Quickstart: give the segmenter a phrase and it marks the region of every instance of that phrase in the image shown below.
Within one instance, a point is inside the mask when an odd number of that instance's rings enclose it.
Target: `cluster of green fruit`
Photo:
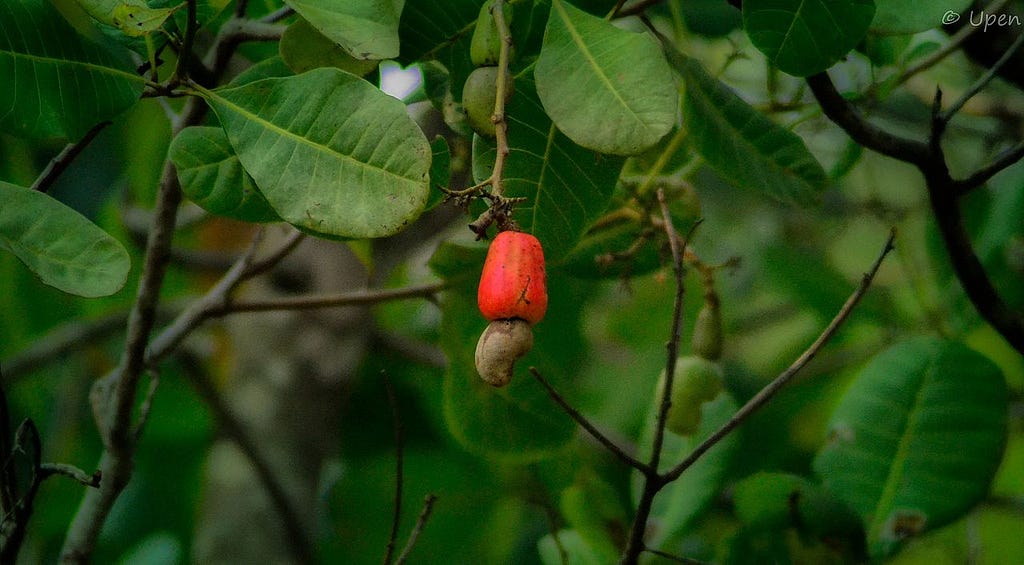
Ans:
[[[491,0],[482,5],[471,40],[470,53],[471,60],[476,67],[468,77],[463,88],[462,102],[469,126],[479,135],[492,138],[496,135],[495,115],[500,54],[504,40],[494,14],[495,0]],[[511,95],[513,86],[511,75],[506,73],[504,96],[506,102]],[[512,13],[506,3],[502,2],[502,13],[506,31]],[[511,59],[512,45],[507,44],[509,59]]]
[[[696,432],[701,421],[703,405],[717,398],[723,389],[723,371],[718,361],[722,352],[722,322],[717,294],[712,291],[706,294],[704,304],[695,322],[691,345],[692,354],[676,359],[671,397],[671,402],[666,423],[667,429],[682,436],[690,436]],[[657,386],[657,396],[659,403],[664,393],[666,375],[663,371]]]

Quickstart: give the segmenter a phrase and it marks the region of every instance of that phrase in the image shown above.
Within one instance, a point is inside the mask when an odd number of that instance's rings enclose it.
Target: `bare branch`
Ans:
[[[34,190],[45,193],[74,160],[98,135],[104,129],[113,123],[109,121],[103,121],[93,126],[79,141],[69,144],[56,156],[52,159],[30,187]]]
[[[585,417],[568,403],[539,372],[535,367],[530,367],[529,371],[545,389],[550,397],[579,425],[589,433],[602,445],[626,464],[646,475],[654,474],[654,470],[628,454],[610,439],[602,433]]]
[[[858,287],[848,299],[830,323],[817,338],[791,365],[745,404],[724,424],[699,445],[684,459],[670,471],[664,475],[664,479],[670,482],[675,480],[687,469],[699,460],[702,456],[736,428],[748,417],[763,406],[791,380],[826,344],[848,318],[870,286],[884,259],[894,248],[895,228],[890,233],[881,252],[868,272],[864,274]]]
[[[39,473],[41,480],[56,475],[62,475],[70,478],[78,482],[84,486],[94,488],[99,488],[102,476],[101,472],[97,470],[91,475],[80,469],[72,465],[63,463],[42,463],[39,468]]]
[[[437,500],[437,496],[433,494],[428,494],[425,498],[423,508],[409,537],[405,546],[395,562],[398,565],[404,564],[408,558],[432,513],[433,506]]]
[[[389,301],[431,297],[444,289],[445,283],[437,282],[395,289],[383,289],[359,291],[346,293],[289,297],[261,300],[234,301],[210,310],[209,316],[217,316],[248,312],[261,312],[283,310],[293,311],[374,304]]]
[[[995,175],[1024,158],[1024,141],[1020,141],[1015,145],[998,155],[992,162],[978,170],[970,176],[960,180],[953,180],[953,188],[956,195],[961,196],[983,185]]]
[[[1024,43],[1024,34],[1020,34],[1017,38],[998,60],[966,91],[962,94],[960,98],[942,113],[940,114],[940,118],[943,122],[947,122],[974,96],[988,85],[995,77],[999,71],[1011,58]]]

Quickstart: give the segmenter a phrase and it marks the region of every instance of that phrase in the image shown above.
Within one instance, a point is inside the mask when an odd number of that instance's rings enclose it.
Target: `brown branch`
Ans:
[[[933,215],[941,234],[955,274],[978,313],[1002,335],[1006,341],[1018,351],[1024,354],[1024,319],[1012,311],[996,290],[974,250],[959,207],[958,198],[969,186],[960,184],[951,177],[941,146],[941,136],[945,126],[937,111],[933,109],[932,132],[927,143],[897,137],[865,121],[847,100],[841,97],[825,72],[806,79],[826,115],[859,143],[883,154],[915,165],[924,175]],[[998,172],[991,164],[968,178],[975,182],[986,180]],[[1011,158],[1024,157],[1024,150],[1016,150],[997,160],[1000,165],[1007,166],[1012,163]],[[936,94],[936,107],[940,99],[940,93]]]
[[[230,301],[209,310],[208,315],[214,317],[247,312],[260,312],[284,310],[292,311],[375,304],[389,301],[431,297],[444,289],[445,283],[437,282],[395,289],[375,289],[345,293],[287,297],[263,300]]]
[[[530,367],[529,371],[545,389],[550,397],[576,422],[602,445],[626,464],[646,475],[650,475],[655,472],[645,464],[631,456],[609,438],[598,430],[589,420],[567,402],[540,373],[535,367]]]
[[[884,259],[894,249],[895,229],[893,229],[880,253],[869,271],[863,275],[861,282],[829,324],[812,344],[785,370],[746,403],[724,424],[700,444],[685,458],[671,470],[662,476],[669,482],[678,479],[681,474],[699,460],[702,456],[736,428],[748,417],[763,406],[773,397],[804,367],[812,360],[849,317],[870,286]]]
[[[992,162],[978,170],[969,176],[963,179],[953,181],[952,186],[956,195],[961,196],[983,185],[995,175],[1024,158],[1024,141],[1022,141],[998,155]]]
[[[433,494],[428,494],[425,498],[423,508],[409,537],[405,546],[395,562],[398,565],[404,564],[408,558],[418,539],[425,527],[431,515],[433,507],[438,497]]]
[[[39,467],[39,473],[41,480],[56,475],[62,475],[72,479],[87,487],[95,488],[99,488],[101,483],[102,475],[100,471],[96,471],[91,475],[80,469],[72,465],[63,463],[42,463]]]
[[[113,123],[110,121],[102,121],[93,126],[79,141],[69,144],[56,156],[50,161],[31,186],[33,190],[45,193],[59,177],[81,153],[98,135],[104,129]]]
[[[982,76],[977,79],[961,96],[958,100],[953,103],[947,110],[939,114],[938,118],[943,122],[947,122],[973,97],[988,85],[995,77],[1001,68],[1006,65],[1021,46],[1024,45],[1024,34],[1020,34],[1017,38],[996,62],[991,65]]]
[[[683,260],[684,251],[688,246],[691,237],[699,225],[700,221],[694,223],[685,239],[681,241],[673,223],[663,191],[660,187],[656,193],[662,217],[663,226],[669,241],[672,258],[672,267],[675,280],[675,291],[669,339],[666,344],[666,356],[665,377],[660,400],[650,456],[646,466],[652,471],[644,475],[642,491],[640,496],[620,563],[627,565],[636,565],[645,548],[644,537],[654,500],[657,494],[667,483],[658,472],[660,462],[675,376],[675,369],[681,338],[681,332],[685,294],[685,266]]]

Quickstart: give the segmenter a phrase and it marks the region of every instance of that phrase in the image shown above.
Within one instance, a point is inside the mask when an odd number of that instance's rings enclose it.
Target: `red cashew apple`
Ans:
[[[521,232],[505,231],[498,234],[490,245],[483,269],[478,290],[478,306],[484,317],[491,321],[502,319],[520,318],[532,325],[543,319],[547,306],[546,276],[543,250],[537,237]]]
[[[531,326],[543,318],[547,305],[546,278],[542,245],[534,236],[520,232],[505,231],[498,234],[490,246],[478,288],[478,305],[481,312],[490,322],[478,341],[475,356],[477,372],[484,381],[496,387],[502,387],[509,383],[513,375],[514,363],[532,348],[533,338]]]

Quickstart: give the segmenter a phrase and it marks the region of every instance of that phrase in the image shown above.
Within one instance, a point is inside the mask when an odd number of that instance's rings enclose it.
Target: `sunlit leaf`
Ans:
[[[830,438],[814,460],[814,469],[828,487],[863,518],[870,553],[878,558],[890,553],[905,539],[959,518],[985,495],[1000,461],[1006,439],[1007,390],[1001,372],[990,360],[960,344],[932,338],[918,338],[894,346],[878,355],[865,367],[838,404],[829,427]]]
[[[753,108],[727,87],[708,75],[699,64],[668,47],[666,51],[672,64],[682,75],[686,84],[684,107],[684,121],[690,133],[689,139],[693,146],[724,179],[741,188],[757,190],[783,202],[794,203],[811,203],[825,186],[826,175],[821,166],[808,150],[800,137],[775,123]]]
[[[184,129],[175,137],[170,146],[168,156],[175,164],[183,191],[187,197],[204,209],[214,214],[246,221],[257,222],[273,221],[279,219],[264,197],[259,193],[254,182],[241,166],[222,128],[206,126],[192,126]]]
[[[85,297],[106,296],[118,291],[125,283],[130,266],[129,255],[119,242],[79,213],[44,193],[0,181],[0,247],[13,253],[46,284],[69,293]]]
[[[144,79],[135,74],[125,51],[115,46],[96,43],[80,36],[46,0],[6,0],[0,3],[0,76],[5,77],[4,84],[0,91],[0,128],[17,135],[36,138],[66,138],[77,140],[98,123],[112,118],[137,102],[144,85]]]
[[[745,0],[742,6],[744,27],[752,43],[765,54],[770,62],[784,72],[797,76],[807,76],[825,70],[846,55],[863,37],[872,21],[875,9],[873,0]]]
[[[243,167],[255,180],[257,187],[281,218],[299,228],[328,236],[355,238],[387,236],[400,230],[420,214],[426,202],[431,149],[420,129],[407,114],[404,105],[358,77],[336,69],[324,68],[293,77],[264,79],[240,86],[202,92],[217,114]]]
[[[505,164],[504,175],[505,196],[526,197],[527,201],[516,207],[514,218],[523,228],[542,241],[548,262],[556,262],[575,245],[591,222],[597,219],[606,209],[624,160],[620,157],[602,155],[582,148],[560,133],[547,117],[535,93],[533,82],[524,76],[516,79],[515,92],[506,109],[509,126],[510,153]],[[480,181],[491,175],[496,154],[494,142],[475,136],[473,170],[475,180]]]
[[[579,145],[604,153],[627,155],[637,154],[657,143],[675,125],[678,111],[678,93],[669,68],[657,43],[649,36],[623,30],[600,18],[588,14],[560,0],[553,0],[542,49],[535,68],[537,91],[545,109],[559,129]]]
[[[287,0],[288,4],[322,34],[344,48],[349,54],[358,59],[385,59],[397,57],[399,50],[398,26],[404,0],[348,0],[341,2],[330,0]]]
[[[935,2],[931,0],[874,0],[876,11],[871,24],[871,30],[878,33],[909,34],[940,27],[941,25],[954,23],[962,17],[972,17],[973,13],[967,14],[963,13],[971,4],[971,0],[949,0],[942,2]]]

